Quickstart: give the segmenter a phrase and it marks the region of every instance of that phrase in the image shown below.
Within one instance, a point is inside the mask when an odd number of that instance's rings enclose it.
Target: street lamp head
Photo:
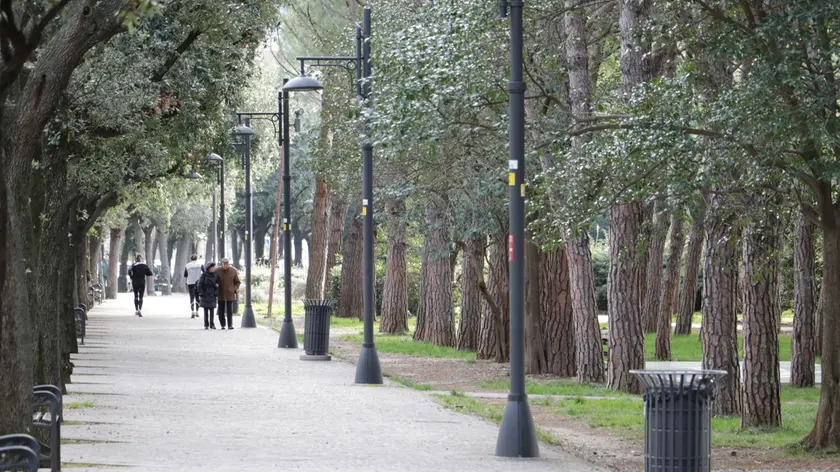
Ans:
[[[230,131],[230,135],[235,137],[238,136],[251,136],[255,133],[253,131],[250,127],[243,125],[237,125]]]
[[[210,153],[203,157],[204,162],[210,162],[214,164],[218,164],[223,161],[223,158],[217,154],[213,153]]]
[[[288,92],[311,91],[316,91],[323,90],[324,88],[323,84],[313,78],[302,75],[290,80],[282,87],[282,90]]]
[[[196,172],[195,171],[191,171],[191,172],[185,175],[184,178],[190,180],[198,180],[202,179],[202,176]]]

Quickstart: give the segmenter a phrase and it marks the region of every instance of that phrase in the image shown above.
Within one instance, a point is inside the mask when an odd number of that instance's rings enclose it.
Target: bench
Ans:
[[[81,340],[80,345],[84,345],[84,341],[86,333],[86,321],[87,317],[86,312],[87,309],[85,305],[80,303],[74,310],[75,314],[76,325],[76,329],[77,337],[80,337]]]
[[[104,299],[104,291],[102,285],[98,283],[95,283],[88,286],[88,294],[89,298],[93,300],[97,304],[101,304]]]
[[[60,427],[63,417],[62,393],[59,387],[52,385],[39,385],[34,388],[33,411],[33,428],[42,429],[48,432],[49,444],[39,443],[40,459],[48,463],[51,472],[60,472],[60,448],[61,444],[60,435]]]
[[[32,437],[24,435],[11,435],[9,436],[0,436],[0,472],[20,470],[23,469],[29,472],[37,472],[39,466],[38,453],[29,447],[22,445],[15,445],[14,443],[19,441],[5,441],[11,436],[17,436],[26,437],[37,443]]]

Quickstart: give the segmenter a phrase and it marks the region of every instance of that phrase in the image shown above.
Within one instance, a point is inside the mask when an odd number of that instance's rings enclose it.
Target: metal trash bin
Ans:
[[[303,301],[305,308],[304,339],[304,350],[306,354],[301,356],[301,360],[330,360],[329,349],[329,337],[331,308],[332,300],[321,300],[307,299]]]
[[[710,472],[711,440],[711,426],[710,403],[712,399],[712,386],[714,381],[726,375],[725,370],[668,371],[634,370],[630,373],[637,375],[642,381],[645,387],[644,401],[645,419],[645,472]]]

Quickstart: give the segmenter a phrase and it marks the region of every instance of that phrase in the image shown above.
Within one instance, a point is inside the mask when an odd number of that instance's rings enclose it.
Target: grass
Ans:
[[[427,384],[418,384],[410,380],[401,378],[384,372],[384,376],[408,388],[423,391],[428,391],[433,390],[431,386]]]
[[[280,317],[284,315],[284,303],[282,294],[278,297],[276,293],[272,305],[273,317]],[[257,315],[265,316],[268,311],[268,302],[252,302],[252,307]],[[293,301],[292,306],[292,316],[304,316],[304,307],[302,301]]]
[[[71,409],[75,409],[94,408],[95,404],[89,401],[84,401],[82,402],[75,402],[65,405],[66,408]]]
[[[356,318],[343,318],[335,316],[331,316],[330,323],[331,327],[364,330],[364,325],[363,321]],[[408,319],[408,327],[410,333],[414,331],[416,327],[416,317]],[[375,321],[374,326],[374,331],[378,332],[380,325],[380,321]]]
[[[598,396],[619,397],[628,395],[614,390],[607,389],[604,385],[588,384],[582,384],[570,379],[558,379],[545,382],[537,382],[530,380],[526,380],[526,393],[530,394],[553,395],[576,396]],[[484,381],[477,384],[480,388],[488,390],[509,391],[510,387],[510,383],[508,379],[496,379],[498,380]]]
[[[673,361],[702,361],[702,346],[697,333],[685,336],[672,336],[671,342],[672,356]],[[791,350],[792,336],[788,334],[779,335],[780,361],[791,361]],[[651,333],[645,335],[645,358],[649,361],[655,361],[655,334]],[[739,335],[738,342],[739,357],[743,360],[743,338]]]
[[[430,357],[463,359],[468,361],[477,359],[475,353],[471,351],[461,351],[451,347],[440,347],[426,342],[414,341],[410,334],[401,335],[377,334],[375,336],[376,347],[379,352],[393,353],[421,357]],[[360,344],[363,342],[363,333],[340,335],[339,340]]]

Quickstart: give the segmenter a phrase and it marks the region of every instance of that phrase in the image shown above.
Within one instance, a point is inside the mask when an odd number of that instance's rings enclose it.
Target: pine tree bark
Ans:
[[[741,393],[740,370],[737,346],[737,315],[736,292],[739,288],[738,283],[738,265],[741,230],[735,226],[735,219],[720,193],[709,197],[704,225],[706,235],[702,313],[701,341],[703,348],[702,369],[726,370],[727,375],[715,383],[712,411],[717,415],[735,415],[741,412]]]
[[[153,268],[155,259],[153,250],[155,241],[155,226],[151,224],[143,228],[144,236],[144,253],[147,259],[147,263],[151,269]],[[156,295],[154,287],[154,276],[148,276],[146,279],[146,294],[152,296]]]
[[[109,282],[106,288],[106,299],[117,299],[117,292],[119,272],[119,260],[116,256],[120,253],[123,242],[123,236],[124,232],[122,228],[111,228],[110,231],[109,252],[108,277]]]
[[[482,321],[481,334],[477,356],[481,359],[494,358],[497,363],[509,362],[509,298],[508,285],[509,281],[507,253],[504,240],[507,236],[506,230],[505,233],[497,235],[493,238],[493,243],[490,247],[488,263],[488,280],[482,291],[485,302],[485,311]]]
[[[694,215],[690,232],[689,241],[685,257],[685,271],[683,287],[679,299],[676,325],[674,335],[691,335],[691,326],[696,304],[697,294],[697,283],[705,233],[704,225],[705,211],[701,205],[701,211]]]
[[[427,325],[425,319],[425,304],[422,302],[425,298],[425,293],[427,286],[427,279],[429,259],[429,248],[424,242],[423,249],[423,253],[421,263],[421,272],[419,298],[415,331],[413,335],[413,340],[421,340],[425,338]]]
[[[309,262],[305,292],[306,299],[324,299],[324,287],[326,275],[326,263],[329,238],[329,226],[328,204],[329,196],[326,184],[320,176],[316,175],[315,190],[312,219],[312,226],[309,250]]]
[[[186,278],[185,278],[183,273],[185,269],[192,242],[192,237],[189,235],[183,235],[177,240],[177,245],[174,272],[172,280],[172,291],[178,293],[183,293],[187,292]]]
[[[430,198],[427,205],[427,232],[424,243],[428,252],[427,272],[424,279],[425,285],[420,303],[423,305],[424,327],[418,340],[426,341],[438,346],[455,346],[454,316],[452,298],[452,275],[450,263],[450,251],[449,230],[445,215],[446,205],[446,199],[434,196]]]
[[[540,280],[540,268],[541,250],[530,239],[532,235],[526,234],[527,239],[525,247],[526,291],[525,324],[525,366],[526,374],[541,374],[547,372],[547,364],[542,327],[541,304],[540,295],[541,291]]]
[[[380,332],[391,333],[404,333],[408,331],[408,293],[406,247],[406,225],[403,214],[405,210],[404,203],[400,201],[391,201],[388,206],[388,243],[385,275],[382,299],[381,312]]]
[[[336,315],[340,317],[363,319],[363,286],[361,282],[364,276],[363,269],[363,222],[360,216],[362,209],[361,198],[354,208],[353,217],[343,249],[343,259],[341,272],[339,310]]]
[[[815,356],[820,357],[822,356],[822,338],[823,340],[822,331],[823,323],[824,303],[826,286],[823,279],[823,281],[820,288],[815,317],[815,334],[814,336]]]
[[[89,247],[88,252],[89,256],[87,269],[92,279],[92,283],[98,283],[101,270],[101,265],[102,255],[101,251],[102,239],[100,235],[102,230],[100,227],[95,235],[90,235],[88,238],[88,245]]]
[[[604,359],[600,326],[596,301],[588,233],[581,230],[579,235],[570,234],[566,239],[566,254],[569,270],[570,295],[575,322],[576,352],[576,363],[577,377],[580,382],[601,383],[605,381]]]
[[[302,255],[303,241],[304,237],[297,220],[294,220],[292,224],[292,233],[294,252],[293,266],[298,267],[302,267]]]
[[[330,229],[329,240],[327,248],[326,272],[324,290],[325,298],[329,299],[333,299],[333,281],[332,272],[337,263],[337,255],[341,253],[342,243],[342,238],[344,234],[346,216],[348,209],[348,204],[341,194],[334,192],[331,195],[330,209]]]
[[[768,211],[759,213],[748,226],[744,238],[744,262],[747,285],[743,325],[744,367],[742,426],[777,426],[781,424],[780,380],[778,325],[780,318],[780,308],[777,295],[778,289],[779,254],[781,245],[780,223],[775,214]],[[756,207],[767,208],[768,201],[762,200]]]
[[[610,270],[608,279],[609,355],[607,373],[607,383],[610,388],[630,393],[641,393],[641,382],[628,371],[644,368],[644,336],[642,330],[642,322],[637,298],[639,283],[644,274],[643,267],[639,267],[637,259],[638,237],[642,220],[642,206],[637,203],[616,204],[610,211]]]
[[[120,253],[119,262],[118,291],[121,293],[128,293],[128,279],[127,274],[130,249],[128,230],[127,228],[125,236]]]
[[[238,269],[241,269],[240,262],[242,258],[241,247],[241,243],[238,231],[234,230],[230,230],[228,233],[231,244],[231,264]],[[174,278],[178,274],[173,274],[173,285],[174,283]],[[171,251],[170,253],[170,258],[174,255]],[[173,267],[177,264],[173,263]]]
[[[817,307],[816,278],[816,261],[814,243],[815,225],[802,216],[796,221],[794,248],[794,317],[792,343],[791,370],[791,384],[796,387],[813,387],[815,383],[815,315]]]
[[[543,316],[543,332],[544,346],[547,365],[547,372],[562,377],[576,377],[576,359],[575,355],[576,341],[574,319],[571,300],[570,289],[569,268],[564,249],[559,249],[541,253],[540,268],[540,303]]]
[[[162,221],[156,221],[156,225],[158,236],[158,244],[159,258],[161,262],[161,266],[159,276],[159,283],[161,292],[163,296],[171,295],[171,272],[169,263],[170,257],[168,241],[169,241],[169,236],[164,226]]]
[[[476,351],[479,345],[481,326],[482,300],[480,285],[483,281],[485,254],[485,236],[474,236],[467,240],[464,248],[462,260],[461,291],[461,310],[457,341],[457,349],[462,350]]]
[[[659,319],[659,309],[662,293],[662,272],[665,244],[670,216],[667,211],[661,211],[655,215],[652,229],[650,233],[648,259],[646,268],[644,306],[642,313],[645,333],[656,333]]]
[[[656,337],[656,358],[660,360],[671,360],[671,323],[675,299],[679,289],[679,275],[684,244],[684,235],[682,229],[682,218],[678,215],[672,215],[669,245],[669,254],[666,265],[666,272],[660,301]]]

